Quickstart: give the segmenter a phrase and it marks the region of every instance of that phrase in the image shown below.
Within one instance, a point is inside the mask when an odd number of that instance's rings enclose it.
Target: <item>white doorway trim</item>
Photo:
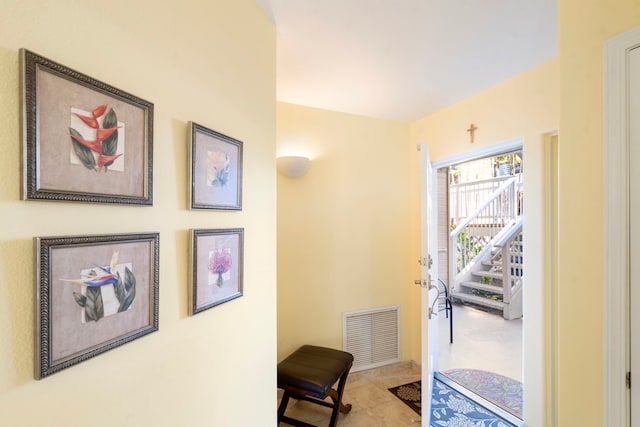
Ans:
[[[432,162],[433,170],[435,171],[440,168],[450,166],[472,160],[491,156],[511,151],[521,150],[523,146],[522,138],[517,138],[515,139],[468,151],[440,159]]]
[[[546,290],[535,287],[524,286],[523,290],[527,317],[523,322],[523,381],[525,389],[525,422],[529,425],[543,425],[553,411],[545,408],[549,398],[546,385],[547,377],[546,369],[551,369],[546,363],[553,365],[553,361],[546,361],[544,354],[549,345],[545,328],[545,315],[547,308],[547,292],[552,293],[552,289]],[[438,169],[471,160],[492,156],[511,151],[524,150],[522,137],[454,155],[434,161],[433,165],[434,183]],[[550,135],[558,134],[554,131],[542,135],[543,143],[548,144],[550,140]],[[432,228],[429,234],[436,235],[437,224],[434,225],[432,220]],[[536,211],[527,210],[525,201],[525,211],[532,215],[536,215]],[[527,168],[532,166],[525,166],[525,175]],[[526,217],[525,219],[525,234],[526,232]],[[436,265],[438,259],[433,259]],[[548,284],[553,287],[553,282]],[[541,371],[546,373],[541,376]],[[437,200],[435,194],[433,198]],[[541,273],[539,277],[544,277]],[[540,215],[544,214],[541,210]]]
[[[629,242],[628,238],[629,224],[629,189],[628,185],[629,167],[627,162],[629,149],[628,102],[629,77],[628,59],[629,51],[640,46],[640,26],[604,42],[604,129],[603,156],[604,160],[603,183],[604,224],[603,331],[603,423],[610,425],[628,426],[630,422],[629,394],[626,385],[626,373],[629,369],[629,315],[627,301],[629,293]]]
[[[545,365],[541,365],[541,370],[545,370],[546,386],[545,391],[539,391],[544,406],[538,409],[539,413],[546,416],[544,425],[557,426],[557,318],[557,288],[559,268],[558,264],[559,204],[559,162],[558,149],[559,137],[558,132],[554,131],[543,135],[544,151],[544,197],[545,237],[542,248],[544,256],[545,272],[544,280],[547,284],[547,289],[543,292],[546,309],[541,312],[547,314],[541,320],[544,326],[544,336],[546,347],[543,352]]]

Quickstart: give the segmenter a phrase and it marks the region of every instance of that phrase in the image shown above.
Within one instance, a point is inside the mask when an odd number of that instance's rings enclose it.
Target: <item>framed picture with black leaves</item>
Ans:
[[[159,233],[154,233],[50,237],[35,237],[37,282],[36,313],[37,348],[36,378],[40,379],[158,330],[159,254]]]

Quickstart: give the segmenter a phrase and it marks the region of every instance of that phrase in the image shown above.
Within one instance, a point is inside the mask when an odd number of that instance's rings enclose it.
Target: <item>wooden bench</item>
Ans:
[[[350,353],[328,348],[308,345],[304,345],[278,364],[277,375],[278,387],[285,390],[278,411],[278,422],[301,427],[314,427],[313,425],[285,416],[285,411],[290,398],[306,401],[327,407],[332,408],[332,412],[329,427],[336,427],[338,412],[346,414],[351,410],[351,404],[342,404],[342,398],[347,377],[353,362],[353,357]],[[325,401],[327,396],[331,397],[332,403]],[[338,381],[337,389],[331,387]]]

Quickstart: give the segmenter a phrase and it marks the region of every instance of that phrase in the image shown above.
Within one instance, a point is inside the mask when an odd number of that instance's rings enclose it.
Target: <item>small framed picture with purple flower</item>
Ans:
[[[191,229],[191,260],[192,270],[190,284],[190,311],[192,315],[239,297],[243,295],[243,259],[244,229],[239,227],[234,229]]]
[[[242,142],[190,121],[189,125],[190,157],[189,161],[190,179],[189,189],[190,201],[190,209],[242,210],[242,164],[243,146]]]

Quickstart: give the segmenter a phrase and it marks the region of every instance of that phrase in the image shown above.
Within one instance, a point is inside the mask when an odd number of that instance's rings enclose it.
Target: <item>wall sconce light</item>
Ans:
[[[300,156],[283,156],[276,159],[278,171],[284,175],[290,178],[297,178],[302,176],[307,171],[309,164],[309,158]]]

